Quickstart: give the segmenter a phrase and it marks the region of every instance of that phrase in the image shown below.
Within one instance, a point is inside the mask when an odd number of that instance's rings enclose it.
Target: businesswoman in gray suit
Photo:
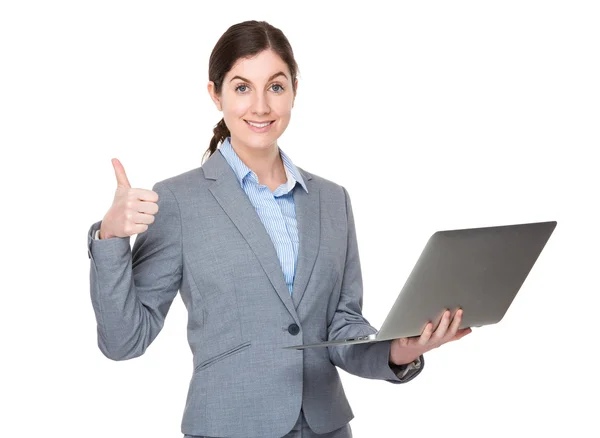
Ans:
[[[99,348],[109,359],[124,360],[142,355],[159,333],[178,290],[188,311],[188,337],[194,365],[181,426],[184,437],[330,437],[352,437],[349,421],[353,418],[336,366],[354,375],[397,383],[408,382],[424,369],[423,353],[469,333],[470,329],[459,330],[461,312],[451,320],[449,311],[434,332],[430,323],[420,337],[354,345],[298,350],[281,347],[376,333],[362,314],[362,280],[351,201],[344,187],[297,167],[276,143],[289,123],[298,85],[297,66],[290,44],[282,32],[266,22],[248,21],[231,26],[221,37],[210,55],[208,92],[224,118],[216,125],[204,165],[156,183],[152,190],[132,189],[120,161],[112,159],[118,185],[113,204],[102,220],[92,225],[88,237],[92,302],[97,322]],[[131,250],[129,236],[139,234]]]

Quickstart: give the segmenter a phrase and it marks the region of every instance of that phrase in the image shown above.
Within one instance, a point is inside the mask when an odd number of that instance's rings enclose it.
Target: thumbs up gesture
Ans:
[[[158,194],[152,190],[140,189],[132,189],[124,168],[118,159],[114,158],[112,162],[116,177],[117,183],[117,187],[112,205],[102,220],[99,237],[103,239],[115,237],[126,237],[141,233],[147,230],[149,225],[154,222],[154,216],[158,211]]]

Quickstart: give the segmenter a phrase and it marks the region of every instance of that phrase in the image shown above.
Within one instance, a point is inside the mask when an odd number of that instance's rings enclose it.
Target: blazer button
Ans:
[[[296,335],[299,333],[300,329],[298,325],[294,323],[291,323],[288,328],[288,332],[292,335]]]

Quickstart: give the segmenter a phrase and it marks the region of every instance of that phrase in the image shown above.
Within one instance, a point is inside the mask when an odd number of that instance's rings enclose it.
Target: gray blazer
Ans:
[[[193,355],[193,369],[180,431],[185,434],[236,437],[281,437],[292,429],[302,407],[309,426],[317,433],[324,433],[340,428],[353,418],[336,366],[358,376],[402,383],[388,364],[391,341],[303,350],[288,350],[281,347],[375,333],[376,329],[362,316],[362,279],[353,214],[347,191],[339,185],[299,168],[310,192],[294,190],[300,245],[292,296],[288,291],[274,246],[254,208],[223,156],[217,151],[200,167],[156,183],[153,188],[159,195],[159,211],[147,231],[138,235],[131,250],[129,238],[94,240],[93,235],[102,222],[94,223],[88,233],[91,298],[97,322],[98,345],[103,354],[114,360],[125,360],[142,355],[161,330],[173,299],[179,290],[188,312],[187,336]]]

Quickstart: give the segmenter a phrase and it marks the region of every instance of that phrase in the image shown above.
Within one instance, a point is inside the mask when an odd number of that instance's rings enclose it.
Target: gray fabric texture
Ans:
[[[294,190],[300,244],[297,268],[291,296],[286,285],[275,249],[253,206],[239,184],[232,170],[220,153],[214,153],[202,167],[156,183],[153,188],[159,195],[159,211],[147,231],[138,235],[132,249],[129,238],[93,239],[102,222],[91,225],[88,234],[88,254],[90,258],[90,294],[97,322],[98,345],[103,354],[114,360],[128,360],[142,355],[159,333],[174,298],[179,292],[188,312],[188,340],[193,356],[193,366],[181,427],[181,433],[198,436],[260,438],[285,436],[297,424],[300,408],[311,431],[321,434],[339,430],[353,418],[336,366],[354,375],[396,383],[408,382],[422,371],[423,365],[408,378],[400,379],[388,365],[391,341],[301,350],[283,350],[285,346],[371,334],[377,332],[362,315],[363,288],[356,233],[350,198],[343,187],[299,168],[309,191]],[[378,300],[374,290],[368,300]]]

